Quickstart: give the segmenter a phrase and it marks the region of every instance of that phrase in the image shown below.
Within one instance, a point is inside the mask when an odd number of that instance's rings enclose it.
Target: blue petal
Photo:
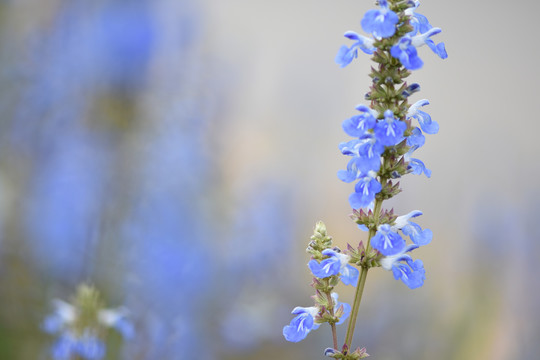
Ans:
[[[444,43],[435,44],[433,40],[429,39],[428,38],[425,42],[435,54],[436,54],[442,59],[446,59],[448,56],[445,47]]]
[[[349,316],[351,311],[351,306],[347,303],[341,303],[337,302],[339,303],[336,305],[339,309],[339,306],[343,306],[343,314],[340,319],[339,322],[335,323],[338,325],[342,324]]]
[[[302,313],[291,320],[290,324],[283,328],[283,334],[286,340],[292,342],[298,342],[304,339],[307,335],[314,327],[314,319],[310,314],[306,313]]]
[[[342,123],[342,127],[346,134],[353,137],[359,137],[363,136],[366,132],[374,127],[376,123],[376,119],[369,113],[365,113],[363,114],[354,116],[346,120]]]
[[[357,178],[357,173],[353,171],[343,170],[339,170],[337,174],[337,177],[342,181],[348,183],[355,181]]]
[[[76,352],[82,357],[89,360],[99,360],[105,356],[105,343],[101,340],[97,338],[92,336],[93,337],[84,337],[77,342]]]
[[[313,275],[318,278],[324,278],[339,274],[340,268],[340,264],[339,259],[334,257],[330,257],[320,262],[320,263],[316,260],[312,260],[308,263],[308,267],[309,267]]]
[[[66,335],[62,335],[54,344],[52,347],[51,352],[52,357],[56,360],[70,360],[72,355],[74,353],[76,345],[76,341],[73,337]]]
[[[341,271],[341,276],[340,278],[344,285],[349,285],[356,286],[357,282],[358,282],[359,272],[356,268],[350,265],[348,265],[342,270]]]
[[[351,63],[353,59],[357,57],[357,50],[344,45],[339,49],[338,53],[335,58],[335,62],[343,68],[344,67]]]
[[[423,66],[423,62],[418,56],[417,51],[415,47],[411,45],[407,46],[405,49],[401,49],[399,45],[394,45],[391,49],[391,55],[396,58],[400,60],[403,66],[409,70],[415,70],[419,69]]]
[[[379,228],[375,236],[372,238],[371,243],[373,247],[384,255],[389,256],[397,254],[401,252],[405,248],[406,244],[405,240],[397,233],[390,230],[390,226],[387,224],[382,224]]]
[[[417,146],[417,149],[425,144],[425,137],[422,133],[420,129],[421,128],[415,127],[412,131],[411,135],[407,138],[407,145],[410,146]]]
[[[388,10],[377,10],[373,9],[366,12],[361,22],[361,25],[364,31],[373,34],[374,37],[379,38],[386,38],[391,36],[395,34],[396,29],[396,25],[399,20],[397,14],[392,11]]]
[[[431,174],[431,170],[427,169],[422,161],[418,159],[412,158],[411,157],[409,164],[409,168],[412,169],[412,174],[419,175],[423,173],[427,176],[426,177],[430,178]]]
[[[416,244],[420,246],[426,245],[430,243],[432,239],[433,235],[432,231],[429,229],[422,230],[422,228],[417,224],[412,222],[408,222],[410,223],[402,229],[403,234],[410,237],[412,241]]]
[[[430,134],[436,134],[439,130],[439,124],[431,119],[430,115],[423,111],[417,109],[417,113],[413,117],[417,118],[421,128],[425,133]]]

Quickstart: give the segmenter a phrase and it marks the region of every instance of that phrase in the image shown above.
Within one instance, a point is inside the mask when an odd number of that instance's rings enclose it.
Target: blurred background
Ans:
[[[100,289],[109,307],[127,306],[136,329],[136,339],[122,342],[118,336],[108,340],[107,360],[322,359],[323,348],[331,345],[330,330],[323,326],[298,344],[286,343],[281,334],[295,306],[312,306],[307,247],[315,222],[322,219],[339,247],[365,238],[348,216],[351,211],[347,199],[353,187],[338,180],[335,173],[347,164],[336,145],[349,138],[341,131],[341,122],[354,114],[370,84],[368,55],[363,55],[344,70],[333,62],[339,46],[350,43],[341,35],[348,30],[361,32],[359,21],[374,4],[370,1],[154,0],[0,0],[0,359],[19,360],[48,359],[53,338],[39,329],[55,298],[68,300],[80,282],[90,282]],[[507,1],[423,1],[418,12],[427,16],[432,25],[443,29],[436,42],[444,41],[450,58],[442,61],[426,47],[419,50],[426,65],[409,78],[423,87],[410,101],[428,98],[431,104],[425,109],[442,127],[417,154],[433,172],[432,179],[411,175],[402,180],[403,193],[386,205],[402,215],[418,208],[424,212],[418,223],[434,231],[434,241],[413,254],[423,260],[428,275],[424,287],[412,291],[380,268],[369,273],[353,344],[366,346],[373,359],[388,360],[427,359],[538,359],[540,355],[540,278],[534,272],[540,260],[538,165],[538,82],[540,78],[537,19],[539,3],[527,0],[514,9]],[[341,287],[339,300],[352,303],[353,287]]]

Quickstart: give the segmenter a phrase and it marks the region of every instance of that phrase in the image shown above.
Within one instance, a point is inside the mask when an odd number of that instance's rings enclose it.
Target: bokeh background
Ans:
[[[316,221],[323,219],[338,246],[358,242],[364,236],[348,218],[350,185],[339,182],[335,174],[347,161],[337,150],[338,143],[347,139],[340,122],[353,115],[369,86],[369,56],[362,56],[344,70],[332,62],[347,30],[362,32],[358,21],[374,3],[362,0],[272,0],[1,0],[0,13],[0,359],[13,360],[47,359],[53,338],[39,330],[54,298],[69,299],[79,282],[91,282],[100,289],[109,306],[127,305],[138,333],[135,339],[122,343],[118,337],[109,338],[107,359],[183,360],[246,359],[323,359],[322,348],[331,345],[329,329],[323,327],[298,344],[287,343],[280,334],[294,306],[311,306],[306,246]],[[389,203],[400,215],[419,208],[424,214],[418,223],[434,231],[433,243],[414,252],[424,262],[428,277],[423,287],[412,291],[381,269],[369,273],[354,343],[366,347],[374,360],[436,359],[540,359],[540,278],[536,273],[540,259],[538,135],[539,57],[537,20],[540,4],[529,0],[515,6],[506,1],[423,1],[418,11],[443,30],[436,40],[445,42],[450,57],[443,62],[425,47],[419,52],[426,65],[410,77],[423,87],[411,100],[430,99],[427,110],[442,128],[417,154],[433,172],[432,179],[410,175],[402,180],[403,193]],[[340,289],[340,301],[352,302],[351,287]]]

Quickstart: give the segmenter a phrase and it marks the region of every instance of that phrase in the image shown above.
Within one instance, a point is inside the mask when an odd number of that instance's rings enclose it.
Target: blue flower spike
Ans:
[[[434,234],[430,229],[424,229],[414,220],[423,214],[417,209],[400,216],[395,215],[393,209],[384,209],[384,202],[402,192],[399,179],[409,174],[425,174],[429,179],[431,172],[421,160],[413,157],[414,152],[426,144],[426,136],[438,133],[440,125],[422,108],[430,103],[425,98],[410,105],[412,95],[421,91],[420,85],[407,79],[411,72],[424,66],[417,49],[426,45],[442,59],[447,57],[445,44],[433,42],[434,36],[441,33],[441,29],[431,25],[426,17],[416,12],[419,0],[376,0],[378,8],[367,11],[360,23],[367,36],[351,31],[344,33],[353,45],[341,47],[334,61],[344,68],[358,57],[359,50],[373,55],[370,76],[373,83],[364,97],[370,104],[355,107],[359,112],[342,122],[342,130],[351,138],[339,144],[339,152],[349,157],[345,170],[338,170],[337,177],[343,182],[354,185],[354,192],[347,198],[353,210],[350,216],[367,238],[358,242],[357,246],[349,244],[346,254],[332,247],[331,237],[326,234],[326,228],[319,222],[306,251],[312,256],[308,266],[314,276],[312,284],[317,293],[312,297],[316,305],[311,308],[296,308],[293,312],[296,316],[283,330],[285,338],[290,341],[300,341],[319,324],[327,322],[331,325],[333,345],[324,350],[324,356],[337,359],[361,359],[369,356],[365,348],[353,347],[355,323],[368,271],[373,268],[382,267],[412,290],[423,286],[426,274],[422,260],[411,258],[412,251],[431,242]],[[347,303],[340,303],[333,289],[341,284],[356,286],[352,309]],[[339,344],[336,326],[344,322],[346,318],[350,319],[343,345]]]

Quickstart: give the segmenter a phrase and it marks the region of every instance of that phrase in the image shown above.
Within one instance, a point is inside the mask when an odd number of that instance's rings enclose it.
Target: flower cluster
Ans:
[[[315,307],[295,308],[292,313],[297,315],[290,324],[284,328],[285,338],[290,341],[301,340],[321,323],[327,321],[332,325],[334,346],[325,350],[324,355],[335,359],[356,360],[369,356],[364,348],[350,352],[359,305],[368,270],[373,267],[379,267],[392,272],[396,280],[400,280],[411,289],[422,287],[425,279],[425,269],[421,260],[414,260],[409,253],[418,248],[431,242],[433,235],[430,229],[425,229],[411,220],[421,215],[421,211],[415,210],[401,216],[394,215],[393,209],[383,210],[382,203],[401,192],[398,179],[408,174],[431,176],[431,172],[422,161],[414,157],[414,152],[425,144],[425,134],[436,134],[440,127],[422,108],[430,103],[423,98],[410,105],[409,98],[421,89],[417,83],[408,84],[405,80],[413,71],[421,68],[424,63],[416,49],[426,44],[440,58],[445,59],[447,55],[444,43],[435,43],[431,37],[441,33],[441,29],[432,26],[426,17],[416,12],[420,2],[411,0],[378,0],[379,7],[368,11],[361,21],[361,27],[368,35],[361,35],[352,31],[345,32],[345,37],[355,42],[350,46],[341,46],[335,59],[336,63],[342,67],[349,65],[358,55],[358,49],[371,56],[376,65],[371,71],[372,85],[365,97],[369,105],[360,104],[355,108],[359,113],[342,122],[342,127],[345,133],[354,139],[339,144],[340,153],[350,157],[345,169],[338,172],[338,178],[347,183],[354,183],[354,191],[348,199],[353,211],[352,218],[362,230],[369,232],[366,245],[361,241],[357,247],[349,245],[347,251],[343,253],[338,248],[332,248],[325,229],[318,227],[307,251],[313,256],[308,265],[314,277],[314,286],[317,290]],[[331,292],[341,279],[344,284],[357,285],[344,345],[338,350],[334,324],[343,322],[336,313],[337,300],[333,303]],[[352,264],[361,267],[360,272]],[[407,244],[407,236],[411,243]]]
[[[46,317],[41,328],[46,332],[57,336],[57,339],[51,349],[51,355],[54,360],[69,360],[75,358],[91,360],[98,360],[104,358],[106,351],[104,339],[106,328],[113,328],[125,338],[129,340],[134,334],[133,324],[127,320],[128,311],[124,308],[110,309],[103,308],[98,292],[95,288],[85,285],[80,285],[72,305],[59,299],[53,300],[54,312]]]
[[[297,315],[289,324],[283,328],[283,334],[286,340],[293,342],[297,342],[304,339],[310,331],[318,328],[321,323],[328,322],[335,332],[335,326],[343,323],[350,314],[351,308],[349,304],[339,302],[337,293],[332,291],[340,280],[347,285],[354,285],[358,282],[359,270],[349,264],[351,256],[344,254],[336,247],[332,248],[332,238],[327,235],[325,224],[319,221],[306,251],[313,256],[308,265],[314,277],[313,284],[317,292],[313,297],[316,306],[308,307],[297,307],[293,309],[292,314]]]
[[[417,83],[409,85],[403,80],[414,70],[421,68],[424,64],[416,49],[426,43],[441,59],[448,57],[443,43],[435,44],[431,37],[441,32],[440,28],[432,27],[426,17],[415,12],[420,2],[391,1],[379,0],[380,8],[368,11],[361,22],[362,29],[372,36],[351,35],[351,31],[344,33],[347,38],[361,39],[349,48],[345,46],[340,49],[335,61],[344,68],[356,57],[356,49],[369,46],[369,53],[374,53],[373,60],[379,65],[370,75],[373,80],[371,91],[365,95],[371,106],[359,105],[355,108],[361,113],[343,121],[342,127],[345,133],[355,139],[340,144],[339,148],[343,154],[351,157],[346,169],[338,171],[338,178],[347,183],[356,182],[354,191],[348,199],[353,210],[364,208],[376,211],[370,215],[364,212],[356,212],[353,217],[363,229],[372,230],[371,246],[384,256],[380,264],[384,269],[392,270],[396,279],[400,279],[412,289],[422,285],[426,275],[421,260],[414,261],[406,253],[431,241],[432,233],[429,229],[424,230],[409,219],[421,215],[421,211],[414,211],[404,216],[380,218],[380,204],[400,192],[399,184],[391,181],[410,173],[431,176],[431,172],[421,160],[413,157],[413,152],[425,144],[425,134],[436,134],[439,129],[438,123],[432,120],[430,115],[420,109],[430,103],[425,98],[410,105],[408,101],[409,97],[421,89]],[[413,245],[407,246],[402,235],[410,237]]]

